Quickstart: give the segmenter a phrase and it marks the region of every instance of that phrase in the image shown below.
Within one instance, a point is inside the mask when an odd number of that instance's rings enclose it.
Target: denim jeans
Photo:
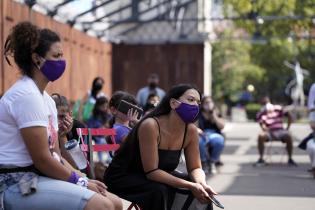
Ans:
[[[67,182],[53,179],[46,177],[39,176],[36,192],[25,196],[21,195],[21,190],[18,184],[14,184],[9,186],[4,192],[4,209],[11,210],[72,210],[83,210],[85,207],[88,201],[95,193],[95,192],[74,184]]]
[[[206,162],[206,161],[217,162],[219,159],[224,147],[224,137],[220,134],[215,132],[215,131],[209,129],[205,129],[207,130],[204,130],[203,135],[200,135],[199,142],[199,146],[201,161]],[[211,154],[208,153],[209,149],[207,148],[211,147]]]

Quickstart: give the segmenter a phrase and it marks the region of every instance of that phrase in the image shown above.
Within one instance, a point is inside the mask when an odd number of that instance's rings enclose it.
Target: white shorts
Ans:
[[[281,130],[269,131],[268,133],[268,137],[269,141],[276,140],[276,141],[280,141],[284,142],[284,137],[290,135],[290,132],[289,131],[284,129],[279,129]]]

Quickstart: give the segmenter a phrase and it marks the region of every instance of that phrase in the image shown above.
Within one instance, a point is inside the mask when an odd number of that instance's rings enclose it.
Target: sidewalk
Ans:
[[[295,147],[299,141],[311,131],[307,124],[293,124],[290,130],[295,138],[293,156],[294,160],[298,163],[298,167],[291,167],[287,166],[287,155],[283,152],[284,145],[277,142],[273,144],[271,153],[273,154],[267,166],[261,167],[253,167],[252,164],[258,159],[257,150],[257,135],[260,130],[259,125],[255,123],[227,123],[224,131],[227,137],[226,144],[222,157],[222,161],[224,162],[224,166],[219,169],[219,173],[213,176],[207,177],[207,181],[220,195],[217,196],[218,200],[224,205],[226,210],[313,210],[315,207],[315,181],[307,171],[310,166],[308,155],[303,151]],[[127,209],[129,202],[124,201],[124,209]],[[215,210],[220,209],[214,206]],[[185,168],[179,168],[183,171]]]
[[[271,153],[274,154],[268,159],[269,165],[262,167],[253,167],[252,164],[258,159],[257,150],[257,135],[260,129],[256,123],[228,123],[225,130],[227,138],[226,145],[222,158],[225,165],[221,167],[219,173],[207,179],[208,183],[218,192],[221,193],[217,197],[225,207],[225,209],[242,210],[309,210],[314,209],[315,199],[315,181],[307,171],[310,166],[308,157],[306,153],[296,147],[299,141],[311,131],[307,124],[293,124],[290,130],[295,138],[294,145],[293,159],[299,164],[298,167],[291,167],[287,166],[287,156],[284,152],[282,143],[277,142],[273,144]]]

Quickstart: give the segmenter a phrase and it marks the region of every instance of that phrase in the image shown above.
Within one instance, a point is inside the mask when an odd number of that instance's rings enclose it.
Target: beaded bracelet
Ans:
[[[76,184],[83,187],[87,188],[88,186],[88,179],[85,177],[80,177],[77,183]]]

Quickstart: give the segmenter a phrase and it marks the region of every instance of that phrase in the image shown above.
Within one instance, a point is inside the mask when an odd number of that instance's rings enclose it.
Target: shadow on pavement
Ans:
[[[225,190],[221,191],[221,195],[240,195],[263,196],[284,196],[291,197],[289,196],[300,197],[315,197],[315,181],[307,171],[309,164],[301,164],[297,167],[291,167],[286,165],[286,163],[281,164],[277,163],[273,163],[265,166],[259,167],[253,167],[250,163],[239,165],[239,170],[235,175],[232,182]],[[232,174],[224,173],[224,167],[220,174],[215,176],[223,176],[219,178],[224,180],[224,176],[229,176]]]

